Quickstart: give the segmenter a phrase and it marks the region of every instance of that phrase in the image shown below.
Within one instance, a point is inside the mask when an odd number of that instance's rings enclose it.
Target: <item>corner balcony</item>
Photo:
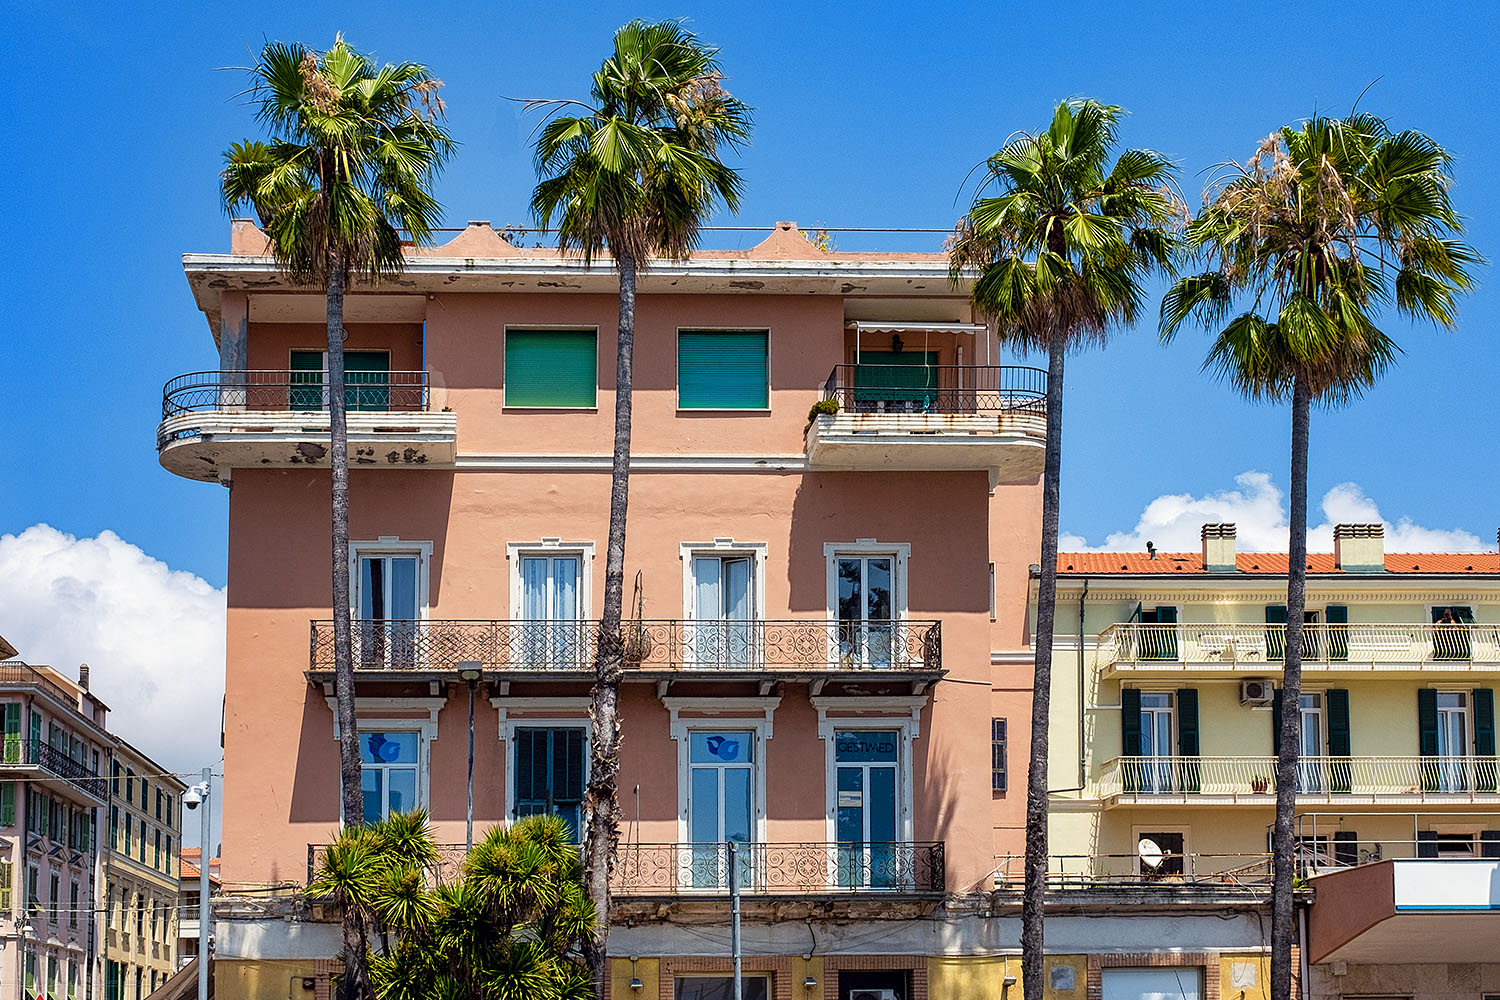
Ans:
[[[160,464],[170,472],[196,481],[229,481],[232,468],[327,467],[330,433],[327,390],[323,373],[316,371],[256,371],[195,372],[172,379],[164,386],[162,420],[156,435]],[[350,468],[407,468],[426,465],[452,465],[456,456],[456,415],[451,412],[432,412],[426,371],[365,371],[345,373]]]
[[[1498,804],[1496,756],[1327,756],[1304,757],[1299,761],[1297,798],[1299,802],[1334,805],[1427,804],[1431,805]],[[1103,764],[1097,794],[1110,807],[1152,805],[1254,805],[1274,808],[1276,759],[1270,756],[1240,757],[1143,756],[1115,758]]]
[[[30,772],[63,779],[61,783],[43,781],[61,793],[80,797],[88,805],[102,805],[106,800],[108,779],[97,774],[59,749],[39,739],[24,739],[18,736],[7,736],[0,754],[0,773],[12,777],[21,777],[14,772]]]
[[[946,366],[846,364],[836,366],[824,387],[821,407],[837,406],[836,412],[815,412],[806,434],[806,453],[811,467],[831,470],[989,470],[993,482],[1021,481],[1039,476],[1044,464],[1046,371],[1016,366]]]
[[[626,675],[664,682],[690,675],[729,680],[798,679],[815,684],[834,678],[867,673],[911,685],[915,694],[942,676],[940,622],[879,620],[838,622],[813,619],[773,621],[627,621],[624,625]],[[435,680],[455,677],[461,663],[478,662],[484,674],[497,678],[528,677],[573,680],[592,677],[598,630],[597,622],[500,620],[356,620],[352,623],[355,672],[399,680]],[[323,681],[333,677],[333,622],[316,620],[310,624],[310,681]]]
[[[1487,672],[1500,669],[1500,626],[1489,624],[1318,624],[1304,627],[1303,671],[1333,674],[1359,673],[1383,677]],[[1200,675],[1257,676],[1280,671],[1285,652],[1285,625],[1241,624],[1155,624],[1121,623],[1106,628],[1099,636],[1095,661],[1105,677],[1124,675],[1162,677],[1186,674]]]

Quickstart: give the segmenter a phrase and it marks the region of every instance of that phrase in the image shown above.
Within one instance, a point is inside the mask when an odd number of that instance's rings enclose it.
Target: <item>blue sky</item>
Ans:
[[[1271,129],[1317,110],[1342,113],[1369,86],[1362,108],[1430,133],[1456,154],[1456,203],[1470,219],[1470,240],[1489,256],[1500,255],[1500,141],[1493,17],[1483,3],[1158,4],[712,4],[651,0],[630,4],[495,3],[428,7],[380,3],[132,5],[12,1],[2,12],[10,146],[1,173],[8,329],[0,341],[0,427],[0,536],[43,522],[83,539],[109,529],[150,556],[220,587],[224,581],[226,492],[169,476],[156,463],[153,434],[165,379],[216,364],[211,338],[181,276],[181,252],[227,250],[228,222],[215,197],[220,154],[231,141],[256,134],[237,70],[267,38],[328,45],[337,31],[383,60],[423,60],[445,81],[452,133],[463,144],[437,188],[451,226],[469,219],[520,222],[534,180],[526,142],[530,124],[506,97],[582,96],[616,26],[630,17],[687,17],[701,37],[722,47],[728,87],[758,110],[754,142],[741,161],[748,188],[738,223],[946,228],[959,215],[958,190],[968,170],[1016,130],[1043,126],[1058,98],[1092,96],[1129,108],[1125,143],[1159,148],[1181,164],[1183,187],[1195,204],[1208,166],[1246,157]],[[1069,363],[1062,523],[1073,544],[1141,543],[1149,504],[1166,495],[1179,524],[1277,507],[1286,484],[1288,417],[1283,408],[1248,405],[1198,372],[1205,340],[1191,333],[1164,350],[1149,325]],[[1310,498],[1316,525],[1323,496],[1347,482],[1388,520],[1465,531],[1493,547],[1497,524],[1500,304],[1487,267],[1455,334],[1388,323],[1406,357],[1373,393],[1349,410],[1314,416]],[[846,250],[893,241],[839,237]],[[935,249],[937,236],[902,245]]]

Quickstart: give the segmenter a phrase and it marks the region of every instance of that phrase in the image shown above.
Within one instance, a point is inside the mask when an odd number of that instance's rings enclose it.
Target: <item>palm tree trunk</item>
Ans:
[[[332,616],[334,631],[335,693],[340,739],[341,819],[347,828],[363,823],[361,773],[355,703],[351,626],[347,425],[343,339],[344,276],[341,257],[331,269],[327,290],[327,366],[325,389],[328,394],[330,427]],[[346,908],[343,916],[344,966],[341,995],[344,1000],[361,1000],[365,957],[354,915]]]
[[[1307,549],[1307,479],[1311,393],[1304,377],[1298,376],[1293,385],[1292,412],[1289,563],[1281,722],[1276,773],[1276,807],[1272,847],[1274,859],[1272,905],[1271,1000],[1290,1000],[1293,968],[1292,949],[1295,937],[1294,882],[1296,860],[1294,822],[1301,734],[1300,706]]]
[[[1065,345],[1061,330],[1053,330],[1049,341],[1048,378],[1046,401],[1046,440],[1043,486],[1040,565],[1037,622],[1034,640],[1034,682],[1026,810],[1024,891],[1022,905],[1022,994],[1040,997],[1044,992],[1043,964],[1044,944],[1044,901],[1048,863],[1048,741],[1051,673],[1056,602],[1056,583],[1060,501],[1060,468]]]
[[[589,898],[595,908],[595,935],[585,955],[597,997],[605,996],[607,942],[611,904],[610,883],[618,837],[617,787],[619,732],[618,704],[623,665],[622,613],[632,411],[633,351],[637,267],[635,259],[626,253],[616,260],[620,276],[614,450],[612,464],[610,511],[603,602],[595,664],[596,678],[592,694],[592,766],[586,798],[585,882]]]

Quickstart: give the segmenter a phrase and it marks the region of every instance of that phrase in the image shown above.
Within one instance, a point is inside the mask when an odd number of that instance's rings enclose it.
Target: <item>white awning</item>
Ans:
[[[941,322],[888,322],[855,320],[849,323],[857,333],[906,333],[910,332],[979,334],[986,332],[987,326],[981,323]]]

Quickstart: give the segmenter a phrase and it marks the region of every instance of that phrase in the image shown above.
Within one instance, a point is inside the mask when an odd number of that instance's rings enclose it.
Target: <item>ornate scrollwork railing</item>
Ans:
[[[808,895],[851,894],[941,895],[945,888],[945,856],[942,842],[878,842],[874,843],[745,843],[736,845],[740,890],[746,895]],[[726,843],[679,843],[675,844],[624,844],[619,847],[614,873],[614,893],[621,896],[681,894],[725,895],[728,891],[729,859]]]

